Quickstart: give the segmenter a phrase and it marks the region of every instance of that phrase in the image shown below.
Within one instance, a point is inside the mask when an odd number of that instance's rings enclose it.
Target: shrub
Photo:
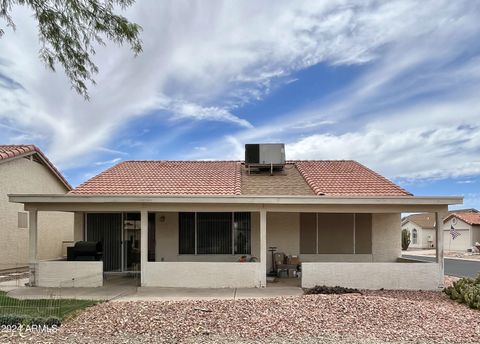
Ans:
[[[43,326],[52,327],[53,325],[60,326],[61,320],[57,317],[49,316],[51,317],[33,317],[29,315],[15,314],[6,314],[4,315],[0,315],[0,325],[9,326],[22,325],[27,326],[36,325]]]
[[[470,308],[479,309],[480,311],[480,273],[476,279],[468,278],[463,278],[453,283],[453,285],[444,289],[444,291],[451,299],[456,301],[460,303],[466,303]]]
[[[407,250],[409,246],[411,241],[410,240],[410,232],[408,230],[404,229],[402,231],[402,250]]]
[[[337,286],[333,287],[323,286],[315,286],[315,287],[308,289],[307,289],[303,292],[307,295],[314,294],[338,294],[357,293],[361,293],[358,289],[348,288]]]

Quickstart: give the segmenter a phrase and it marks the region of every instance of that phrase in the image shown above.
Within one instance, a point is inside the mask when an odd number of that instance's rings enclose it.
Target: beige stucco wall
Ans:
[[[243,288],[260,287],[260,283],[261,263],[242,263],[220,262],[148,262],[145,267],[144,286],[167,287],[190,288]]]
[[[306,288],[310,288],[316,285],[338,286],[363,289],[377,289],[381,288],[390,289],[431,290],[436,290],[440,287],[438,275],[439,267],[437,263],[403,263],[397,262],[393,263],[347,263],[343,262],[331,263],[320,263],[304,263],[302,266],[302,287]]]
[[[99,261],[42,261],[37,263],[35,271],[35,285],[41,287],[99,287],[103,285],[103,262]]]
[[[277,252],[282,252],[288,255],[295,255],[299,256],[300,252],[300,213],[267,213],[267,249],[272,246],[277,247]],[[268,251],[267,258],[267,270],[270,271],[271,267],[271,253]]]
[[[267,216],[267,249],[271,246],[277,247],[277,252],[282,252],[288,255],[299,255],[302,261],[314,261],[369,262],[394,262],[400,255],[400,237],[397,229],[400,224],[400,214],[372,214],[372,254],[300,254],[300,213],[279,213],[269,212]],[[179,261],[190,262],[229,262],[238,260],[239,255],[178,255],[178,212],[163,212],[156,214],[156,260],[171,262]],[[259,213],[255,211],[252,215],[252,255],[259,257]],[[267,258],[267,270],[271,269],[271,255],[268,251]],[[163,223],[159,221],[162,216],[166,219]]]
[[[171,262],[179,261],[188,262],[234,262],[238,260],[241,255],[178,255],[178,249],[179,245],[178,238],[178,212],[160,212],[156,214],[156,262],[162,261]],[[251,251],[253,256],[259,257],[259,243],[260,239],[259,226],[260,217],[258,212],[251,214],[252,227],[251,230]],[[165,218],[163,222],[159,221],[162,217]]]
[[[66,188],[47,167],[25,158],[18,158],[0,164],[0,269],[28,265],[28,242],[29,232],[28,228],[18,228],[18,212],[23,212],[23,204],[9,203],[7,194],[36,193],[48,193],[57,194],[67,192]],[[39,233],[38,237],[39,243],[38,259],[48,259],[62,256],[62,241],[73,240],[73,214],[61,212],[39,212],[38,219]]]
[[[436,241],[436,234],[434,229],[425,229],[410,221],[408,221],[401,226],[402,230],[405,229],[410,232],[410,236],[411,242],[409,246],[411,248],[434,248]],[[413,242],[413,229],[417,229],[417,242],[415,245]]]
[[[376,213],[372,215],[372,258],[374,262],[395,262],[401,255],[401,235],[398,230],[401,225],[401,218],[400,213]]]

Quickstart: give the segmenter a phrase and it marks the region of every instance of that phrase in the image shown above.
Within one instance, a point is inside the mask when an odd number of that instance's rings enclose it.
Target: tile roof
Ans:
[[[435,213],[420,213],[418,214],[413,214],[406,217],[402,219],[402,225],[408,221],[414,222],[414,223],[423,228],[429,229],[433,229],[435,225]],[[478,213],[478,210],[471,208],[468,209],[458,209],[453,211],[449,211],[447,216],[444,220],[445,222],[447,217],[448,218],[454,213],[458,214],[473,213]]]
[[[435,226],[435,214],[433,213],[423,213],[421,214],[413,214],[406,217],[402,222],[402,224],[406,223],[406,222],[410,221],[425,229],[433,229]]]
[[[239,161],[125,161],[105,171],[89,180],[73,190],[72,194],[122,194],[189,195],[316,195],[339,196],[407,196],[411,194],[374,172],[354,161],[293,161],[289,162],[282,173],[278,173],[273,176],[267,175],[249,175],[245,173],[243,163]]]
[[[462,213],[455,212],[451,214],[446,218],[445,218],[444,222],[448,221],[451,217],[455,217],[471,225],[480,225],[480,213],[470,212],[464,213]]]
[[[412,194],[398,186],[382,176],[355,161],[349,160],[339,160],[337,161],[296,161],[295,163],[298,169],[309,185],[317,195],[338,196],[408,196]]]
[[[258,174],[249,172],[243,165],[241,171],[242,176],[241,180],[242,184],[241,187],[242,195],[314,195],[313,191],[299,172],[294,163],[288,163],[282,171],[276,171],[272,177],[269,173],[264,173]]]
[[[30,144],[21,144],[19,145],[0,145],[0,163],[7,160],[26,156],[37,155],[42,163],[54,173],[67,188],[68,190],[72,190],[72,188],[68,182],[63,176],[60,172],[46,156],[39,148],[34,145]]]
[[[239,195],[241,191],[240,172],[241,163],[236,161],[126,161],[114,166],[84,183],[70,193],[77,194],[128,194],[189,195]]]

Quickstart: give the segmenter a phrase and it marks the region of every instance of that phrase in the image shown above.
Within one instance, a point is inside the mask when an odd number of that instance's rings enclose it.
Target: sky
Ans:
[[[245,143],[284,142],[288,159],[354,159],[377,171],[416,195],[464,195],[464,207],[480,207],[480,39],[480,1],[405,0],[395,1],[213,1],[165,1],[143,0],[121,13],[142,26],[143,53],[135,58],[129,48],[111,43],[98,48],[94,60],[100,71],[95,77],[97,84],[89,86],[90,102],[74,93],[60,66],[55,73],[46,68],[38,58],[39,45],[35,22],[28,8],[14,7],[13,18],[17,26],[15,32],[8,27],[0,40],[0,143],[32,143],[40,147],[74,186],[121,161],[155,159],[243,159]]]

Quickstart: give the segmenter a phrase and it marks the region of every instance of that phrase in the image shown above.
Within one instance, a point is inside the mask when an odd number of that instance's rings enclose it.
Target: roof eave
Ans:
[[[243,204],[247,203],[264,204],[342,204],[358,205],[363,204],[373,205],[377,204],[394,205],[426,205],[445,206],[463,203],[463,197],[459,196],[333,196],[284,196],[280,195],[276,196],[240,195],[100,195],[48,194],[9,194],[9,202],[20,203],[134,203],[234,203]]]

